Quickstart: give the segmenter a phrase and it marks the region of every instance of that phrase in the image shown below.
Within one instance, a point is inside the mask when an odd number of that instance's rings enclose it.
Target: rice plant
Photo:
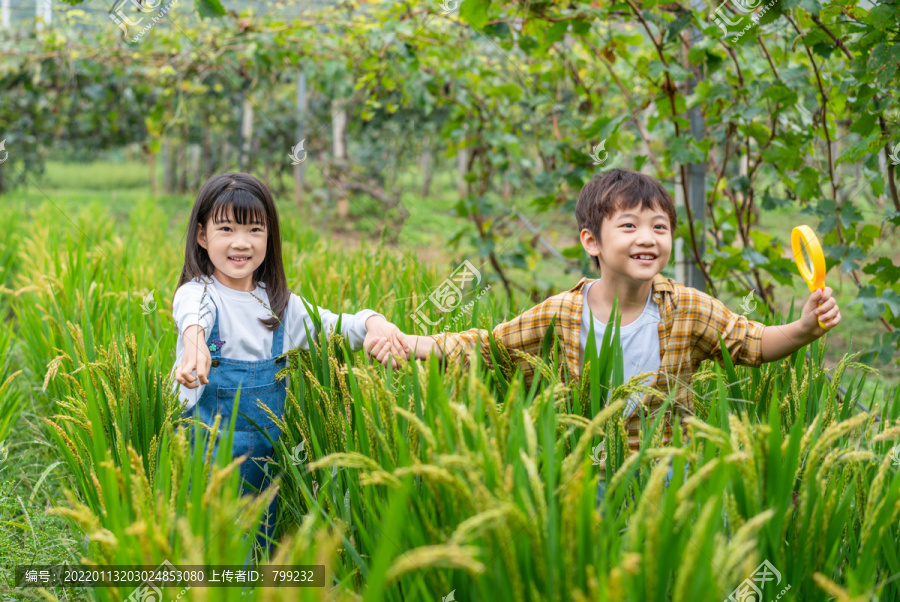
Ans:
[[[29,389],[46,417],[42,427],[63,465],[67,495],[52,511],[68,518],[83,541],[84,564],[241,565],[252,551],[252,531],[273,494],[280,505],[275,554],[261,563],[325,565],[326,588],[216,588],[166,589],[166,596],[186,600],[590,600],[726,600],[765,560],[780,573],[761,587],[765,600],[897,599],[898,549],[900,399],[897,390],[867,392],[866,379],[879,376],[848,352],[833,370],[826,369],[820,344],[758,369],[709,362],[694,378],[695,413],[671,446],[661,447],[662,414],[646,418],[639,452],[630,453],[621,413],[630,394],[645,390],[623,379],[616,327],[594,348],[580,385],[570,382],[551,335],[534,363],[536,378],[527,388],[521,374],[498,367],[488,371],[477,358],[469,364],[410,363],[396,370],[373,365],[336,335],[327,342],[320,328],[313,349],[290,353],[288,403],[271,468],[276,483],[260,497],[240,497],[238,465],[230,460],[228,425],[218,424],[209,435],[222,437],[215,461],[187,438],[171,388],[175,342],[170,313],[178,252],[162,251],[155,262],[145,260],[151,249],[165,247],[165,221],[151,207],[142,207],[149,229],[133,218],[113,229],[102,209],[90,206],[76,222],[82,233],[68,236],[41,224],[46,207],[27,212],[36,225],[4,255],[4,296],[15,316],[11,327],[0,326],[0,346],[14,349],[0,366],[0,430],[16,419],[2,404]],[[410,315],[441,271],[377,248],[351,252],[327,244],[293,220],[286,220],[286,266],[297,293],[337,312],[373,307],[411,331]],[[488,327],[508,317],[511,308],[489,301],[458,317],[457,328]],[[132,591],[126,587],[78,590],[79,599],[125,601]],[[607,495],[596,505],[599,470],[591,454],[599,443],[605,444]],[[140,302],[148,289],[156,289],[157,310],[144,314]],[[46,591],[46,599],[65,599],[61,590]]]

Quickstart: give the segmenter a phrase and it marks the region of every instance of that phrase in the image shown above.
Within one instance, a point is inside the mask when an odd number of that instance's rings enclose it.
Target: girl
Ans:
[[[237,410],[248,416],[276,442],[282,432],[258,405],[257,400],[269,408],[276,416],[283,417],[287,381],[276,381],[275,376],[285,365],[284,353],[294,348],[309,349],[306,330],[315,337],[315,328],[303,300],[288,289],[282,261],[279,220],[271,194],[260,180],[246,173],[226,173],[210,177],[198,194],[188,226],[184,266],[173,303],[173,314],[180,336],[176,348],[175,388],[184,404],[183,418],[194,417],[206,425],[212,425],[216,414],[222,415],[221,424],[228,428],[239,385],[241,390]],[[262,458],[276,456],[266,436],[240,413],[235,420],[233,456],[248,455],[240,467],[244,494],[265,489],[270,480]],[[378,342],[394,345],[398,351],[401,332],[380,314],[367,309],[354,314],[342,314],[341,333],[348,339],[351,349],[370,349]],[[263,519],[257,541],[269,553],[277,503],[274,499]],[[340,317],[324,308],[318,308],[323,327],[329,335]]]

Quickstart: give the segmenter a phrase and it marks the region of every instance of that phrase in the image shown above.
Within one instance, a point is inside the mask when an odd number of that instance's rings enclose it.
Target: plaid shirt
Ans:
[[[722,338],[734,363],[758,367],[762,362],[762,335],[765,325],[728,310],[722,302],[704,293],[657,274],[652,281],[652,295],[659,308],[660,367],[650,385],[666,394],[675,387],[674,407],[680,416],[693,413],[692,378],[702,360],[712,359],[722,363],[718,334]],[[555,332],[561,340],[570,374],[577,380],[581,371],[580,333],[582,324],[583,288],[591,279],[583,278],[570,290],[556,295],[509,321],[494,327],[493,335],[507,350],[514,362],[521,352],[540,357],[543,339],[551,320],[555,320]],[[484,361],[492,367],[487,330],[472,329],[464,332],[432,335],[447,359],[471,354],[480,338]],[[631,413],[626,423],[630,449],[636,451],[640,444],[640,410]],[[648,411],[651,422],[665,399],[645,395],[641,405]],[[670,413],[666,418],[662,444],[669,445],[672,439],[672,422]],[[529,385],[532,379],[534,368],[526,361],[517,361]]]

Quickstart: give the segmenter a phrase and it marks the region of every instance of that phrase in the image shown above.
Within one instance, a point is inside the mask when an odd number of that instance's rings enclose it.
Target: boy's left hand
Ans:
[[[408,360],[408,352],[404,346],[403,333],[395,324],[389,322],[381,316],[371,316],[366,321],[367,332],[363,344],[366,353],[372,356],[386,366],[390,359],[394,369],[398,368],[397,358]],[[373,349],[381,339],[385,339],[384,344],[380,346],[377,353],[373,354]],[[385,348],[388,343],[390,348]]]
[[[841,319],[839,308],[835,300],[832,296],[832,289],[828,286],[813,292],[801,310],[801,321],[809,334],[819,338],[839,323]],[[818,323],[819,320],[828,327],[824,330]]]

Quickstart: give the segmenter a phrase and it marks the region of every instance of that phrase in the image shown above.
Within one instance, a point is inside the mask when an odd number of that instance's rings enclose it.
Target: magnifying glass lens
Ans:
[[[809,248],[805,240],[801,242],[801,246],[804,264],[809,272],[813,274],[814,268],[813,262]]]

